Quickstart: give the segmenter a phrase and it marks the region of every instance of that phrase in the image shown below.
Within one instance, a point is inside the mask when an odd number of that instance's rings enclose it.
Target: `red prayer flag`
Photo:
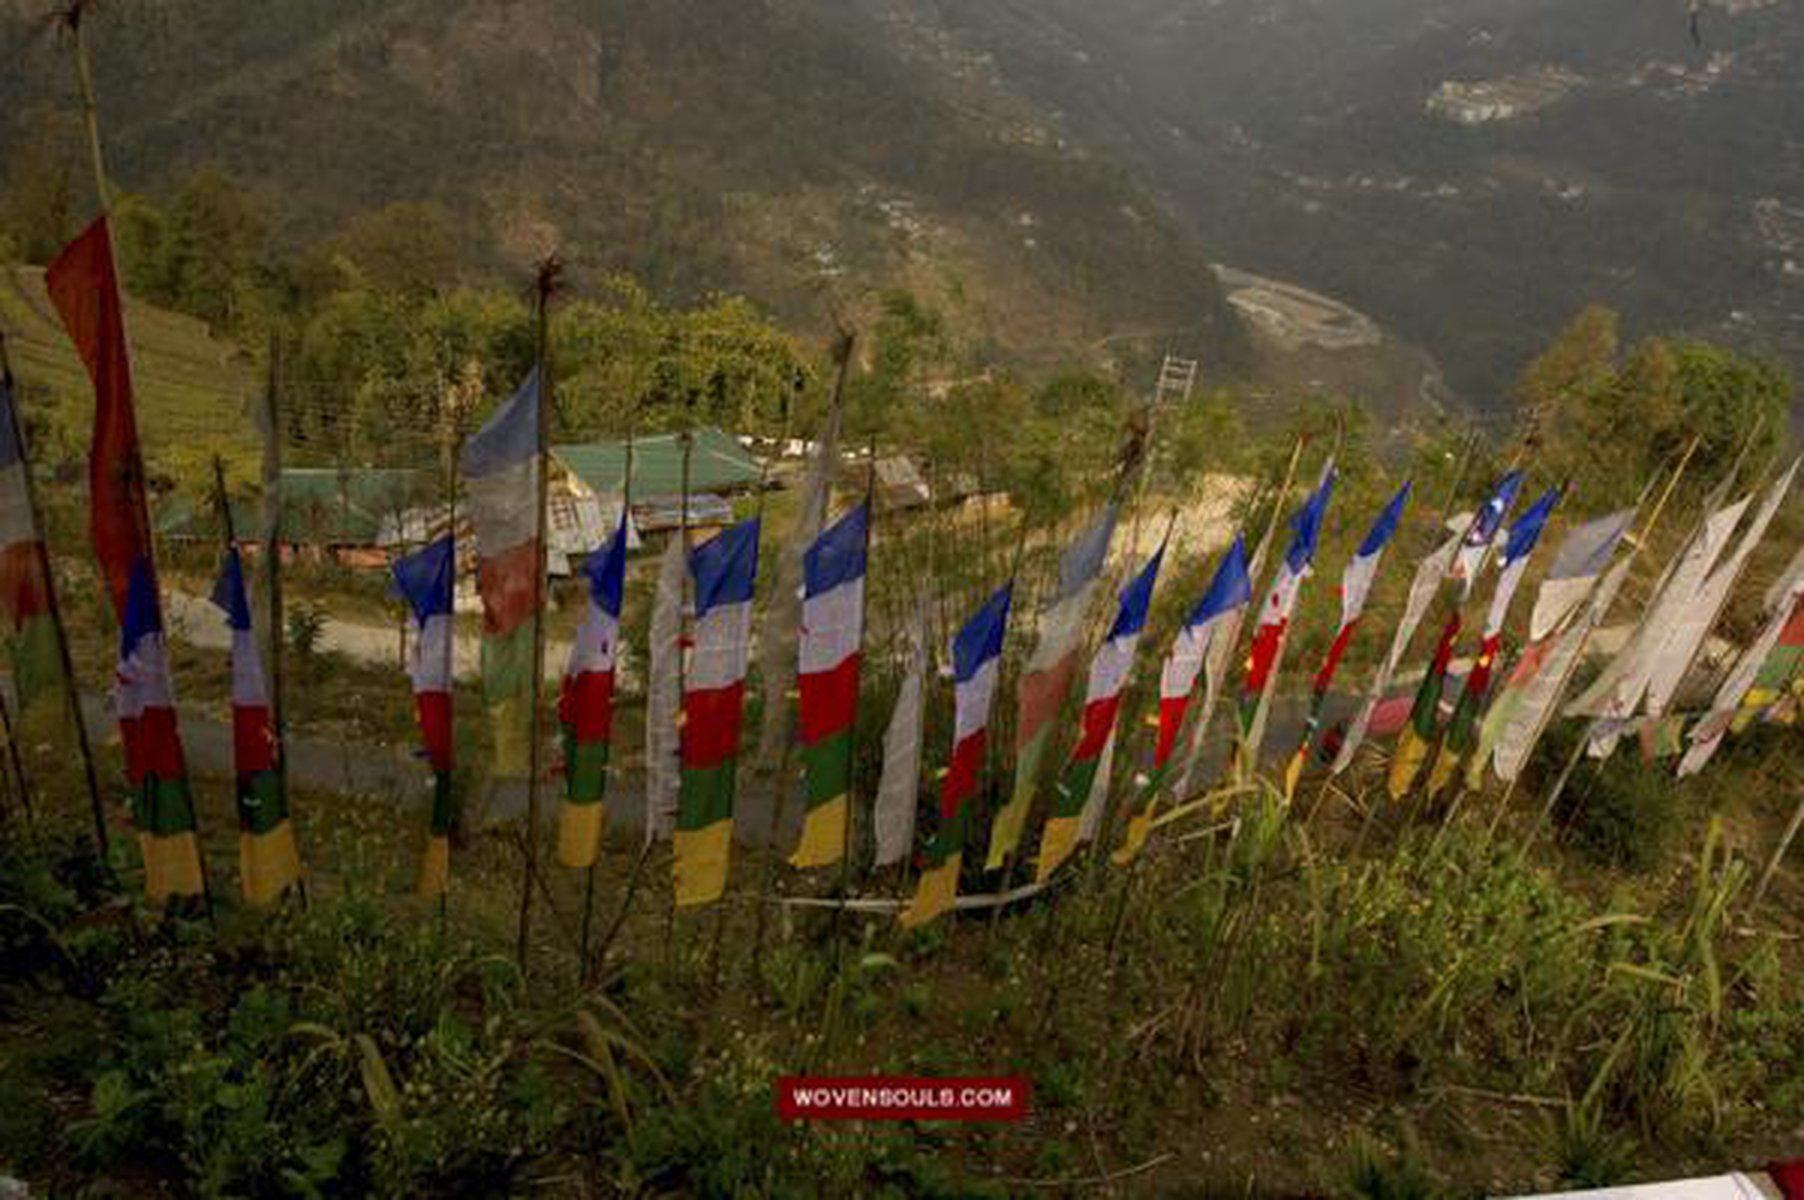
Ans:
[[[107,219],[103,214],[66,247],[46,270],[46,287],[87,370],[94,388],[96,401],[89,469],[91,539],[117,613],[124,614],[133,566],[149,554],[150,543],[143,474],[120,292]]]

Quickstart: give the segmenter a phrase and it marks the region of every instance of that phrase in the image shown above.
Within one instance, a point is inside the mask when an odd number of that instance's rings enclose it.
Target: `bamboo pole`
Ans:
[[[754,915],[754,935],[749,969],[755,982],[761,967],[769,896],[776,872],[777,848],[791,784],[790,776],[794,739],[791,700],[785,689],[774,697],[788,712],[763,714],[764,728],[777,730],[777,759],[771,779],[773,795],[763,848],[764,855]],[[755,515],[762,539],[769,456],[760,467]],[[847,341],[834,394],[834,408],[838,406],[844,387],[846,364],[850,358],[850,345]],[[779,451],[788,440],[791,421],[791,405],[785,399],[780,426]],[[831,469],[823,462],[821,468],[829,498],[831,491]],[[779,652],[781,643],[759,647],[763,655]],[[716,947],[724,921],[724,903],[716,932]],[[779,569],[776,582],[781,588],[786,580],[787,572]],[[818,448],[824,452],[828,439],[823,435]],[[787,603],[787,598],[775,597],[772,603]],[[835,413],[828,416],[830,422],[838,418]],[[771,670],[768,661],[762,669]]]
[[[861,592],[860,628],[861,640],[868,635],[870,562],[876,516],[878,448],[877,434],[873,430],[868,443],[869,460],[865,494],[866,520],[864,533],[865,585]],[[848,773],[847,818],[842,829],[841,871],[839,888],[842,895],[846,894],[850,885],[851,862],[855,846],[854,821],[857,805],[853,803],[855,770]],[[849,754],[854,769],[857,762],[857,741],[858,719],[861,711],[860,696],[855,695],[851,727],[851,747]]]
[[[453,743],[455,743],[456,683],[455,662],[456,628],[456,595],[458,568],[457,464],[462,452],[462,411],[460,398],[449,398],[442,415],[441,435],[444,441],[444,484],[446,495],[446,536],[451,539],[451,572],[452,608],[449,621],[449,635],[445,639],[442,669],[451,701]],[[464,819],[454,767],[448,782],[453,810],[449,838],[453,847],[458,846],[464,831]],[[439,892],[437,907],[439,930],[442,935],[448,918],[448,900],[449,881]]]
[[[6,743],[9,772],[16,790],[22,812],[27,822],[35,822],[35,814],[27,776],[23,766],[16,733],[9,707],[4,698],[0,695],[0,733]]]
[[[261,469],[263,493],[264,526],[263,547],[266,593],[265,640],[268,646],[271,675],[269,703],[276,783],[284,811],[288,811],[289,790],[286,754],[285,687],[285,622],[281,559],[284,507],[281,484],[281,343],[279,333],[272,332],[269,343],[266,386],[263,398],[262,420],[264,441]],[[302,909],[310,903],[304,873],[296,882]]]
[[[548,307],[561,270],[561,262],[553,255],[540,262],[535,279],[537,363],[539,393],[535,425],[537,469],[534,518],[536,545],[533,588],[534,599],[528,729],[529,733],[526,823],[524,838],[525,863],[515,952],[520,968],[525,973],[530,946],[533,891],[538,875],[539,815],[539,780],[541,765],[541,697],[544,669],[544,616],[547,570],[548,429],[552,411],[552,386],[548,358]]]
[[[691,579],[691,535],[689,521],[689,495],[694,433],[694,393],[685,392],[684,402],[686,421],[681,440],[678,535],[683,560],[678,599],[678,638],[677,661],[679,729],[678,753],[680,763],[683,722],[682,714],[687,684],[687,655],[683,649],[688,640]],[[666,957],[673,953],[676,902],[674,879],[666,915]],[[679,765],[679,807],[675,824],[680,826],[680,769]],[[673,870],[675,850],[673,837]]]
[[[1758,908],[1788,851],[1804,822],[1804,799],[1801,799],[1769,861],[1763,870],[1749,903],[1748,911],[1750,915]]]

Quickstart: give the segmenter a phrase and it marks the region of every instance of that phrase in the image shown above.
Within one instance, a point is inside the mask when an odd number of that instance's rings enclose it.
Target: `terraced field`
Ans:
[[[258,377],[253,365],[238,347],[212,336],[204,322],[128,298],[127,321],[132,343],[141,436],[151,474],[197,479],[216,451],[247,467],[257,453],[257,437],[248,402],[257,396]],[[25,266],[0,269],[0,318],[14,370],[25,390],[23,413],[36,432],[41,454],[55,467],[74,460],[84,452],[93,399],[80,360],[67,339],[45,291],[42,267]]]

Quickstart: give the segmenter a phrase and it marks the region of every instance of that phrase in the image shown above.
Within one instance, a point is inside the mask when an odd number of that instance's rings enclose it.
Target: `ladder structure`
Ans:
[[[1152,404],[1155,409],[1164,407],[1171,399],[1180,402],[1188,400],[1194,386],[1199,365],[1197,360],[1177,357],[1168,353],[1164,357],[1159,373]]]

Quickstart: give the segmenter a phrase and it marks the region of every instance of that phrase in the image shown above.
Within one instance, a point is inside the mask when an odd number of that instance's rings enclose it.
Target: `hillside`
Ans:
[[[1704,6],[1694,46],[1682,4],[1626,0],[1375,0],[1357,5],[1309,0],[1018,0],[1004,4],[960,5],[912,0],[861,0],[889,13],[924,58],[985,61],[989,87],[1027,94],[1060,111],[1059,133],[1118,156],[1161,192],[1223,261],[1337,296],[1437,355],[1456,390],[1485,404],[1498,404],[1527,356],[1587,301],[1620,308],[1634,332],[1687,330],[1804,366],[1804,326],[1796,316],[1804,277],[1804,168],[1795,133],[1804,119],[1804,27],[1797,0],[1741,0]],[[1517,97],[1499,108],[1461,106],[1463,90]]]
[[[127,322],[131,341],[140,430],[150,473],[203,479],[213,452],[248,464],[256,453],[255,430],[246,417],[246,402],[257,393],[258,383],[249,361],[231,345],[211,336],[201,321],[127,298]],[[82,365],[66,336],[46,293],[41,268],[0,269],[0,320],[12,366],[23,390],[22,416],[48,461],[60,469],[78,464],[84,457],[92,411],[92,394]]]
[[[1005,91],[975,102],[954,69],[927,72],[902,57],[870,15],[827,0],[385,0],[313,0],[248,6],[228,0],[169,0],[111,8],[95,31],[97,68],[115,169],[126,187],[153,189],[179,171],[210,161],[264,189],[283,237],[296,244],[334,231],[348,215],[391,201],[434,200],[455,215],[477,269],[510,271],[553,244],[584,274],[626,269],[678,302],[722,288],[747,292],[793,322],[815,326],[871,288],[904,285],[940,304],[974,343],[1005,355],[1049,361],[1124,331],[1182,345],[1223,366],[1243,365],[1247,349],[1209,269],[1206,251],[1116,166],[1057,135],[1039,102]],[[68,64],[17,14],[7,28],[9,58],[28,67],[0,84],[16,140],[40,135],[43,113],[68,103]]]

